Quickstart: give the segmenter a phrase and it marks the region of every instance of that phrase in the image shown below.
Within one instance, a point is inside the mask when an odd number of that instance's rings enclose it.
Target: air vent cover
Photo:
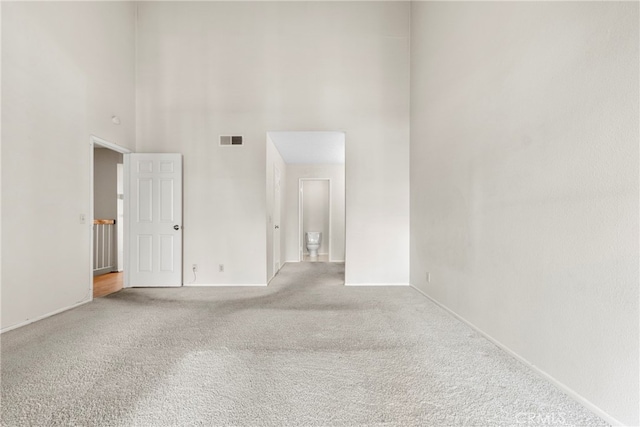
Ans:
[[[221,135],[219,139],[219,145],[224,146],[242,146],[243,144],[243,136],[239,136],[235,135],[234,136],[226,135]]]

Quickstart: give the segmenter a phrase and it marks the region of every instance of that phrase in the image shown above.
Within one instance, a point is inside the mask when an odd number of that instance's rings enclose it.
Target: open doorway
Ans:
[[[331,178],[299,178],[299,244],[300,250],[299,261],[306,262],[329,262],[331,258]]]
[[[91,136],[91,176],[92,188],[91,199],[92,215],[90,219],[92,223],[91,242],[91,290],[93,298],[105,296],[118,291],[124,287],[124,264],[123,260],[124,236],[124,196],[123,157],[129,150],[96,137]]]
[[[267,132],[267,168],[267,220],[267,277],[269,282],[285,263],[315,261],[345,263],[345,146],[346,138],[344,132],[278,132]]]

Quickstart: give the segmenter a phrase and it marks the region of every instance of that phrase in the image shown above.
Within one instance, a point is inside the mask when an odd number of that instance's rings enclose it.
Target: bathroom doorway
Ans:
[[[299,262],[329,262],[331,258],[331,178],[300,178],[299,183],[299,253]]]
[[[310,261],[345,263],[345,183],[346,133],[339,131],[269,131],[266,136],[266,221],[267,283],[271,280],[285,263],[306,262],[305,253]],[[314,192],[311,186],[307,192],[307,182],[313,187],[312,181],[323,186],[328,211],[322,213],[323,226],[312,224],[309,229],[305,220],[314,220],[314,212],[304,214],[304,193]],[[321,233],[318,255],[312,260],[305,241],[305,231]],[[312,197],[307,197],[307,202],[313,201]]]

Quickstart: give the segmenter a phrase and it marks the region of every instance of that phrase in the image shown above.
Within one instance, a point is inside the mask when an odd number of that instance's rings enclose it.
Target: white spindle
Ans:
[[[101,270],[114,267],[113,262],[114,258],[112,252],[115,246],[113,241],[115,234],[114,230],[115,226],[115,219],[110,223],[98,222],[101,220],[95,220],[93,228],[94,248],[93,259],[94,271]]]

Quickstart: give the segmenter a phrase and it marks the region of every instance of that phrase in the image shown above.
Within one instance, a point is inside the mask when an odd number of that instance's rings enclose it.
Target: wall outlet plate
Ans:
[[[198,270],[198,266],[197,264],[193,264],[192,266],[192,270],[193,272],[197,272]]]
[[[224,264],[219,264],[219,272],[224,272]]]
[[[430,283],[430,272],[426,272],[426,282],[429,283]]]

